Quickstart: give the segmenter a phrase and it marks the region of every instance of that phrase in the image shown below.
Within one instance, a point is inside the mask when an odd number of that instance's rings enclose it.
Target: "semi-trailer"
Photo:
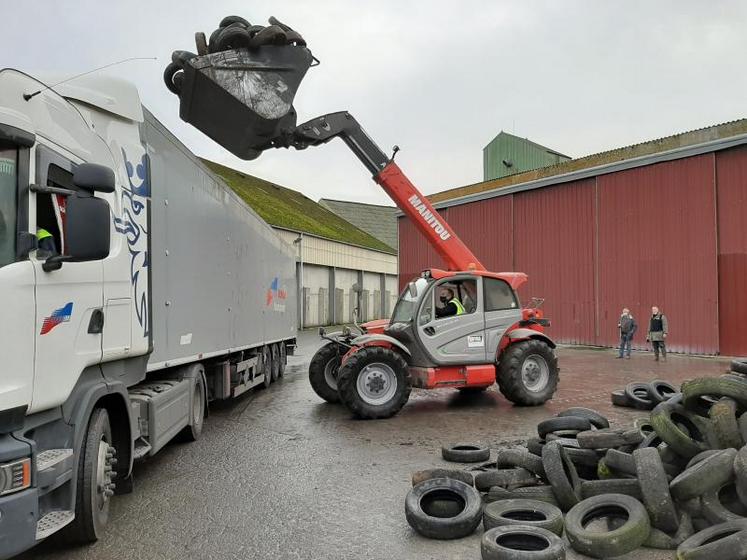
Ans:
[[[175,436],[189,441],[199,438],[210,401],[233,398],[254,387],[266,386],[282,375],[296,339],[295,252],[222,181],[197,158],[142,105],[137,89],[126,81],[98,75],[84,76],[52,88],[19,70],[0,70],[0,403],[0,558],[9,558],[61,530],[72,541],[94,541],[104,532],[112,495],[133,490],[132,461],[154,455]]]

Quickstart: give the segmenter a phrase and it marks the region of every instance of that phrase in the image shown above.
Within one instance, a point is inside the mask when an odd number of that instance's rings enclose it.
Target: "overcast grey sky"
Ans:
[[[261,24],[272,14],[302,32],[322,65],[309,71],[295,102],[301,120],[344,108],[351,111],[386,152],[394,143],[402,147],[397,161],[425,194],[482,180],[482,149],[501,129],[533,140],[575,157],[747,116],[747,2],[733,1],[476,1],[250,1],[219,0],[205,1],[28,0],[23,2],[2,1],[3,46],[0,67],[15,67],[35,75],[56,74],[71,75],[130,56],[158,57],[158,61],[132,61],[105,72],[131,79],[139,87],[143,103],[197,154],[300,191],[314,199],[324,197],[380,203],[389,202],[341,141],[303,152],[269,151],[253,162],[240,161],[178,118],[178,99],[163,86],[162,73],[173,49],[194,50],[194,31],[211,32],[224,15],[237,14]]]

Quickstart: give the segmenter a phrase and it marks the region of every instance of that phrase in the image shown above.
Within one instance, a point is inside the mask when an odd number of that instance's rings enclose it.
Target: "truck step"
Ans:
[[[51,511],[45,515],[37,522],[36,537],[37,541],[44,539],[56,532],[67,525],[74,520],[76,514],[72,511],[66,510]]]
[[[48,470],[65,461],[73,456],[73,449],[51,449],[42,452],[37,455],[37,471],[43,471]]]
[[[37,456],[37,486],[41,495],[47,494],[72,479],[74,460],[72,449],[52,449],[41,452]]]
[[[135,443],[133,455],[133,460],[137,460],[143,458],[149,453],[152,448],[150,444],[139,438]]]

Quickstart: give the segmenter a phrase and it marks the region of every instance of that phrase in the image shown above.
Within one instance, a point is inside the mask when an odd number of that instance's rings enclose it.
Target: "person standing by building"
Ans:
[[[631,356],[631,345],[632,339],[638,327],[637,323],[630,312],[628,308],[624,308],[617,325],[620,333],[620,345],[618,358],[623,358],[624,353],[629,360]]]
[[[661,312],[657,306],[653,306],[647,337],[647,342],[650,341],[654,351],[656,361],[659,361],[659,352],[661,351],[663,361],[666,361],[666,347],[665,342],[668,332],[668,322],[666,316]]]

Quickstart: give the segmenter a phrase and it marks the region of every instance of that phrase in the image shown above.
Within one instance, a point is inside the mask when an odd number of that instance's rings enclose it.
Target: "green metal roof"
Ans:
[[[526,139],[501,131],[483,150],[484,181],[490,180],[559,163],[571,158],[556,151]]]
[[[396,207],[329,199],[320,199],[319,204],[330,210],[339,216],[393,248],[398,248],[398,236],[397,215],[399,211]]]
[[[302,232],[340,242],[359,246],[391,254],[397,254],[394,249],[295,190],[289,189],[208,160],[202,159],[203,163],[212,171],[218,175],[263,219],[272,226]]]

